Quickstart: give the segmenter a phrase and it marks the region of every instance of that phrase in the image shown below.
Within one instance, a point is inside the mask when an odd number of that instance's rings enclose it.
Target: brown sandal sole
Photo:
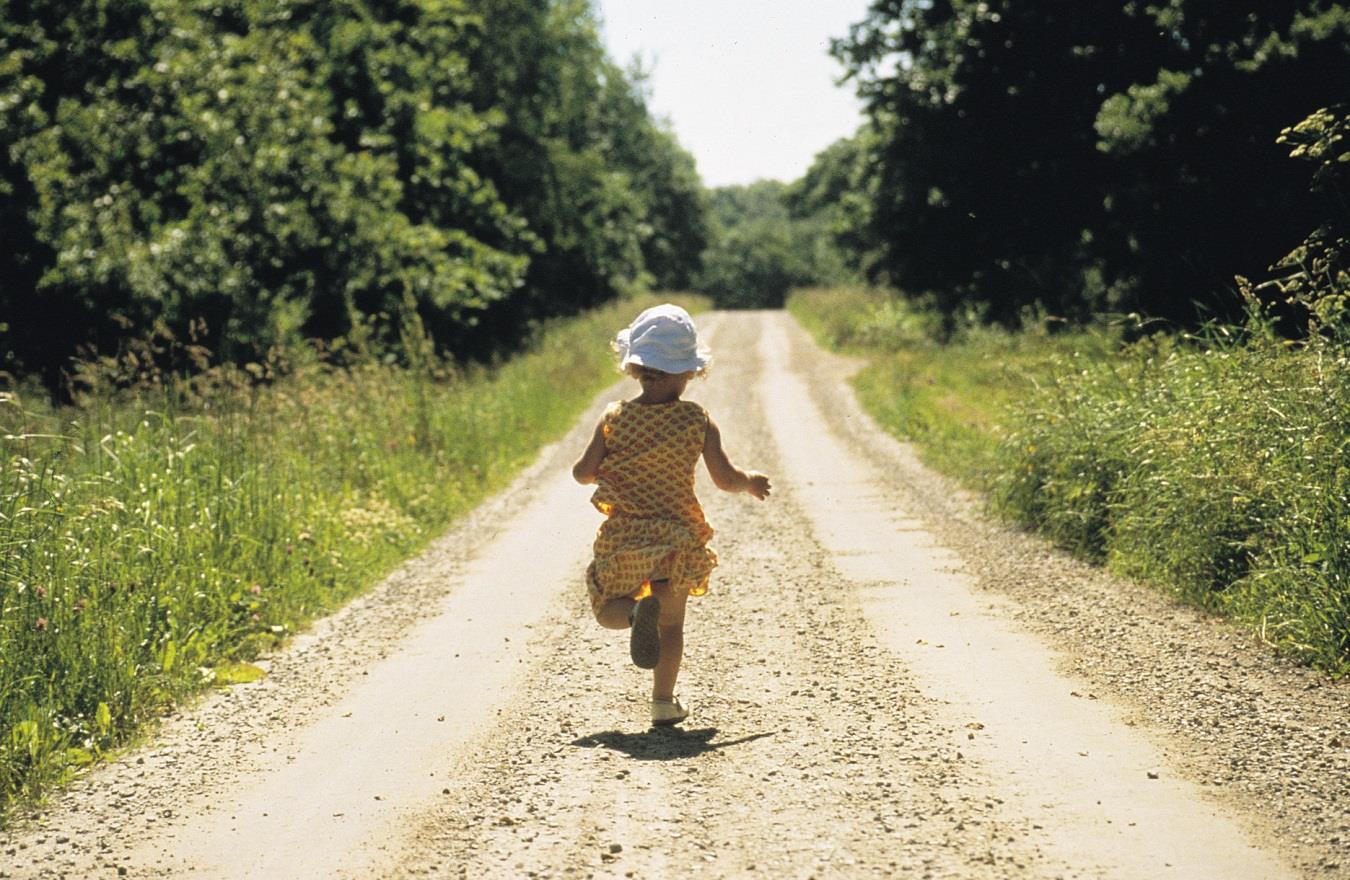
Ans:
[[[660,612],[660,601],[654,596],[648,596],[638,601],[634,611],[630,634],[630,655],[635,666],[645,669],[653,669],[658,665],[660,657],[660,642],[658,625]]]

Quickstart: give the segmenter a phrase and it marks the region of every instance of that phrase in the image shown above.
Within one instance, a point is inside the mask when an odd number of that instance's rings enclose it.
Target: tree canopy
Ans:
[[[446,353],[484,358],[518,341],[536,319],[582,310],[640,286],[703,288],[724,306],[778,306],[789,287],[870,278],[942,307],[1011,323],[1030,307],[1073,319],[1130,310],[1187,322],[1236,313],[1235,275],[1262,280],[1316,315],[1344,311],[1350,232],[1346,192],[1350,81],[1350,9],[1326,0],[1082,0],[873,0],[866,17],[832,45],[867,105],[867,124],[820,154],[801,180],[703,191],[691,157],[648,108],[645,71],[606,57],[589,0],[67,0],[0,0],[0,372],[41,372],[53,387],[76,352],[110,352],[129,336],[154,332],[191,336],[224,358],[248,358],[295,336],[334,338],[373,321],[393,336],[412,317]]]
[[[720,187],[710,193],[711,240],[703,259],[703,269],[698,279],[698,288],[709,295],[720,308],[780,308],[790,288],[814,283],[821,273],[818,246],[821,240],[814,225],[795,220],[789,213],[786,184],[773,180],[763,180],[749,185]]]
[[[1343,228],[1345,203],[1309,196],[1306,170],[1290,160],[1279,134],[1320,111],[1332,115],[1350,93],[1350,9],[1324,0],[1170,0],[1147,4],[1129,0],[874,0],[866,17],[833,45],[867,103],[872,134],[867,205],[854,228],[871,275],[911,294],[931,296],[948,310],[975,307],[993,319],[1012,321],[1030,305],[1072,318],[1100,312],[1135,310],[1184,321],[1230,314],[1241,302],[1232,292],[1234,275],[1262,277],[1312,229]]]
[[[294,335],[334,338],[373,316],[416,316],[443,348],[455,354],[485,354],[520,337],[532,319],[580,310],[641,284],[682,285],[695,273],[706,235],[704,197],[691,158],[648,111],[642,71],[622,69],[606,56],[587,0],[192,0],[128,0],[124,2],[0,2],[0,226],[0,371],[43,371],[52,382],[77,350],[108,351],[131,333],[189,331],[224,357],[248,357]]]

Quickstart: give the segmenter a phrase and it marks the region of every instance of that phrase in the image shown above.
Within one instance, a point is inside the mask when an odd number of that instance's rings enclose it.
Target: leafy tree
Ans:
[[[475,106],[485,111],[495,107],[503,117],[495,146],[477,155],[476,166],[483,176],[496,182],[505,200],[519,212],[533,238],[529,267],[520,290],[488,312],[474,334],[480,340],[509,338],[523,321],[581,310],[609,299],[638,281],[643,268],[644,206],[631,186],[628,173],[611,162],[612,141],[605,122],[625,109],[613,105],[628,98],[621,89],[607,88],[606,75],[616,73],[605,57],[592,11],[587,0],[474,0],[484,22],[470,50],[469,63],[475,74]]]
[[[1108,272],[1137,288],[1141,305],[1152,313],[1183,319],[1191,315],[1190,301],[1199,300],[1205,312],[1229,316],[1241,303],[1227,293],[1232,275],[1261,276],[1311,228],[1318,226],[1322,207],[1305,197],[1305,173],[1287,160],[1275,137],[1284,129],[1350,94],[1350,7],[1315,0],[1172,0],[1148,6],[1126,4],[1127,15],[1158,29],[1167,40],[1156,72],[1105,98],[1095,124],[1101,150],[1113,159],[1118,178],[1109,203],[1110,236],[1116,245],[1102,252]]]
[[[466,26],[458,5],[408,2],[371,6],[363,2],[274,4],[241,0],[203,5],[151,0],[119,9],[127,21],[116,24],[105,15],[69,16],[63,4],[34,3],[28,18],[2,20],[13,76],[40,83],[27,104],[8,108],[35,121],[10,147],[6,183],[29,196],[17,223],[30,242],[25,252],[6,254],[34,284],[6,302],[11,348],[23,362],[66,355],[90,324],[95,332],[84,340],[107,347],[127,328],[203,326],[211,346],[227,357],[247,356],[301,330],[325,336],[345,332],[354,313],[396,312],[409,303],[455,318],[513,290],[525,261],[479,240],[473,233],[486,228],[508,238],[511,218],[489,183],[468,172],[464,157],[490,134],[490,124],[464,104],[468,73],[457,47]],[[93,47],[75,71],[63,70],[64,45]]]
[[[1037,302],[1061,312],[1080,313],[1101,302],[1083,302],[1084,277],[1093,264],[1082,233],[1099,225],[1109,181],[1107,162],[1097,149],[1092,126],[1104,92],[1131,81],[1133,72],[1152,72],[1148,59],[1155,38],[1142,24],[1123,15],[1118,0],[1092,0],[1086,3],[883,0],[834,48],[858,82],[875,129],[876,188],[870,219],[870,235],[881,254],[873,273],[911,293],[933,292],[949,311],[969,302],[983,303],[993,318],[1012,321],[1025,305]],[[1092,298],[1105,301],[1108,293],[1098,289]]]
[[[1074,318],[1101,311],[1135,309],[1180,319],[1220,313],[1239,302],[1226,291],[1235,272],[1258,273],[1317,221],[1296,176],[1272,141],[1280,130],[1350,92],[1345,6],[1314,0],[1228,3],[1217,0],[1170,0],[1154,4],[1115,0],[1068,4],[1054,0],[875,0],[867,17],[834,45],[865,97],[876,136],[866,239],[878,255],[869,272],[915,295],[930,293],[949,311],[977,304],[991,318],[1013,322],[1028,304]]]
[[[606,69],[602,124],[610,140],[611,162],[628,172],[629,182],[644,206],[642,236],[643,262],[653,285],[665,289],[687,289],[692,282],[708,239],[706,196],[693,159],[664,124],[653,121],[647,106],[646,73],[635,63],[623,71],[610,64]]]
[[[788,186],[777,181],[765,180],[745,186],[722,187],[711,192],[710,203],[713,230],[710,244],[704,255],[699,287],[724,308],[780,308],[791,288],[844,281],[848,274],[839,251],[833,247],[824,216],[794,219],[788,211]]]
[[[64,338],[69,331],[69,315],[81,305],[76,290],[39,290],[39,282],[57,256],[52,243],[44,240],[29,218],[41,201],[38,186],[26,173],[20,146],[51,127],[59,108],[79,98],[92,80],[106,78],[116,80],[134,73],[146,60],[141,50],[164,30],[149,14],[149,2],[128,2],[112,8],[96,0],[78,0],[72,3],[27,2],[21,16],[8,0],[0,3],[0,230],[0,353],[0,368],[13,372],[42,367],[46,380],[55,383],[58,370],[42,353],[69,347]],[[96,314],[90,332],[115,333],[117,328]]]
[[[818,154],[804,175],[789,186],[785,194],[789,215],[796,220],[814,220],[835,252],[832,262],[851,267],[853,272],[867,271],[877,260],[867,229],[871,221],[872,200],[876,182],[871,162],[876,136],[870,126],[863,125],[852,137],[840,139]]]
[[[51,385],[79,346],[111,350],[129,334],[191,331],[224,357],[248,358],[294,335],[338,337],[364,317],[383,315],[394,338],[401,323],[428,329],[441,347],[461,355],[487,355],[528,335],[531,319],[585,308],[645,282],[687,282],[702,249],[704,204],[692,161],[648,111],[639,72],[625,73],[605,56],[587,0],[127,0],[0,2],[0,278],[0,352],[9,371],[44,370]]]
[[[1302,242],[1275,266],[1285,272],[1277,285],[1282,295],[1303,306],[1318,325],[1345,333],[1350,327],[1350,106],[1342,105],[1317,110],[1304,120],[1282,132],[1279,143],[1293,146],[1291,156],[1314,164],[1311,189],[1322,205],[1322,221]]]

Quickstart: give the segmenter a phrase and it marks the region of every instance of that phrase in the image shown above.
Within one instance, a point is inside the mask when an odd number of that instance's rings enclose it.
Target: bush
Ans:
[[[1119,572],[1169,587],[1186,600],[1233,616],[1256,627],[1271,644],[1335,672],[1350,669],[1350,558],[1344,545],[1350,518],[1350,360],[1345,349],[1319,340],[1299,348],[1259,335],[1206,339],[1202,344],[1163,337],[1135,343],[1114,359],[1065,358],[1059,379],[1030,395],[1001,450],[996,507],[1068,547],[1105,561]]]
[[[1276,283],[1282,295],[1306,307],[1318,329],[1330,329],[1343,335],[1350,334],[1350,104],[1318,110],[1298,124],[1282,131],[1279,143],[1293,146],[1290,156],[1315,164],[1310,190],[1323,202],[1323,222],[1293,251],[1276,264],[1276,269],[1288,273]]]

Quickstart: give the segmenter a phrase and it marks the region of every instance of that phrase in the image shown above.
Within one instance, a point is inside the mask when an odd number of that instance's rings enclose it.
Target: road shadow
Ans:
[[[713,738],[718,732],[717,728],[684,729],[672,726],[668,727],[654,727],[645,732],[633,733],[614,730],[584,736],[572,741],[571,745],[587,748],[605,747],[625,754],[637,760],[670,760],[694,757],[712,751],[722,749],[772,735],[772,731],[748,735],[738,739],[714,742]]]

